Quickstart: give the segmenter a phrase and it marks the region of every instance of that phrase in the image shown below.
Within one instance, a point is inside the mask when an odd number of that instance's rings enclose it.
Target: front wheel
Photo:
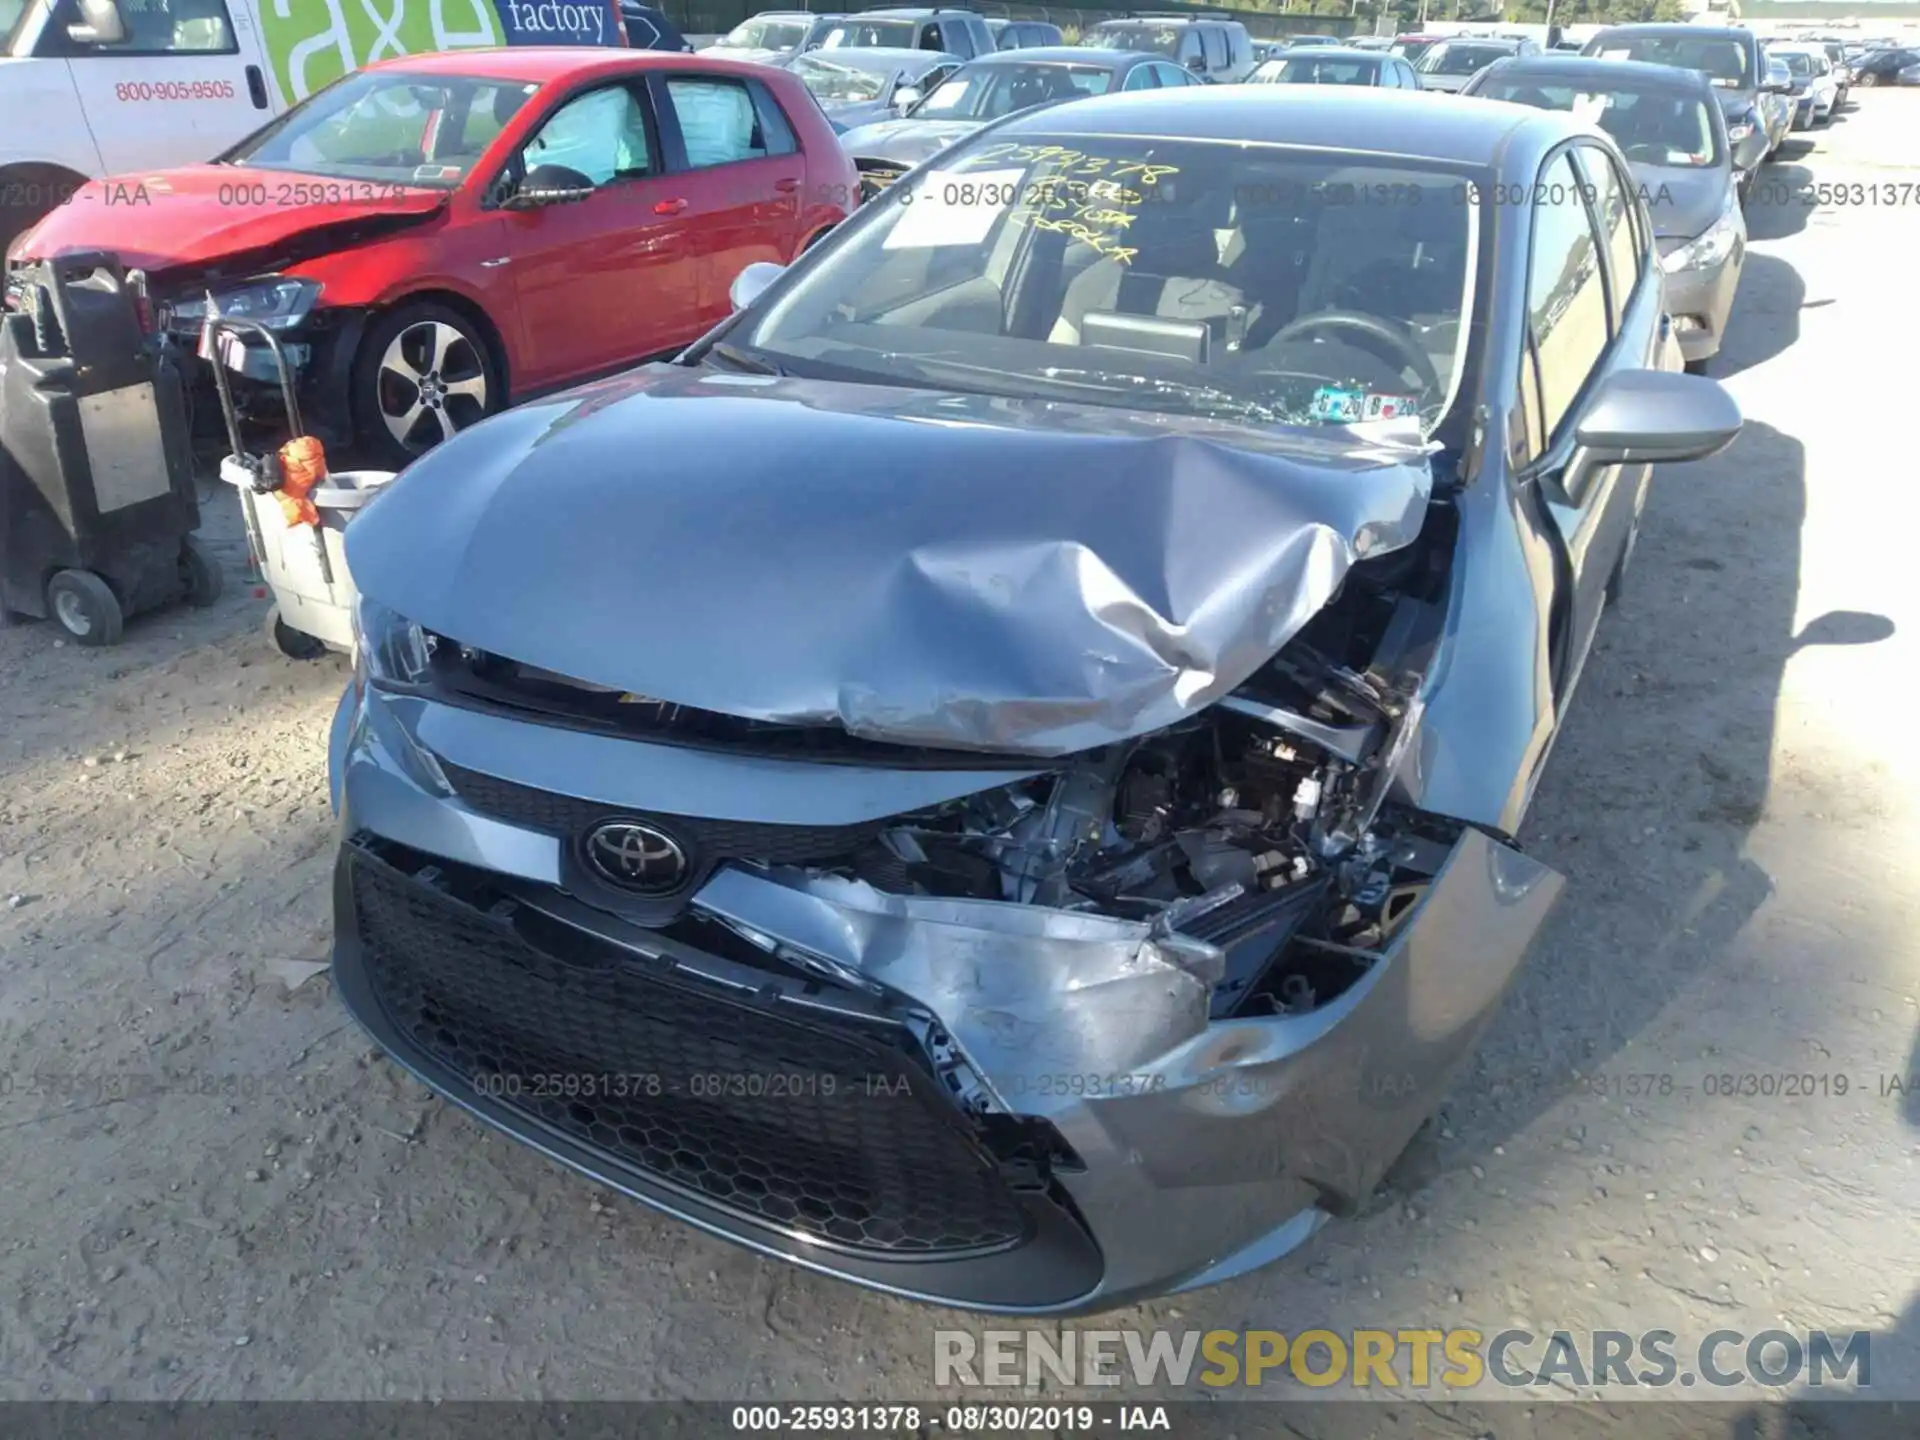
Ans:
[[[405,303],[381,315],[365,334],[354,364],[352,406],[358,440],[384,467],[397,469],[503,406],[501,369],[488,342],[471,319],[450,307],[432,302]]]
[[[1873,88],[1880,83],[1879,75],[1868,73],[1858,77],[1854,83],[1861,88]]]

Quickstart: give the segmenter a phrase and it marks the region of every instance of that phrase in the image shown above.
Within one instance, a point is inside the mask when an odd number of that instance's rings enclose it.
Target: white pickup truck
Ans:
[[[0,0],[0,253],[33,221],[59,204],[87,203],[91,194],[75,198],[88,179],[145,173],[211,159],[317,89],[367,63],[397,55],[476,46],[543,44],[626,45],[618,0]]]

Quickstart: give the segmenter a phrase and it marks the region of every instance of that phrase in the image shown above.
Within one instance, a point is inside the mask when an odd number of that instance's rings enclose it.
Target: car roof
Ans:
[[[1759,44],[1759,38],[1751,31],[1737,27],[1681,24],[1677,23],[1648,22],[1604,26],[1591,37],[1587,43],[1606,37],[1626,35],[1639,36],[1646,35],[1655,36],[1670,35],[1680,38],[1728,38],[1745,42],[1751,40]]]
[[[803,52],[803,57],[829,64],[839,63],[843,58],[854,68],[882,68],[889,65],[897,65],[924,58],[931,62],[955,58],[943,52],[914,47],[879,47],[845,46]],[[855,61],[872,61],[871,65],[856,64]]]
[[[1016,115],[998,125],[996,134],[1099,135],[1139,139],[1247,140],[1357,154],[1400,157],[1456,165],[1487,166],[1524,130],[1554,137],[1592,134],[1591,127],[1568,115],[1504,102],[1473,99],[1437,104],[1431,95],[1367,87],[1230,85],[1184,87],[1174,90],[1115,92]]]
[[[992,52],[978,57],[970,63],[974,65],[998,65],[1032,63],[1089,65],[1103,68],[1118,69],[1131,62],[1142,60],[1166,61],[1166,57],[1145,52],[1119,51],[1061,45]]]
[[[1292,46],[1280,54],[1271,58],[1275,61],[1289,61],[1301,58],[1322,58],[1379,61],[1383,58],[1379,52],[1351,46],[1327,45]]]
[[[1610,82],[1642,88],[1661,88],[1710,94],[1712,87],[1707,78],[1696,70],[1647,62],[1605,59],[1563,53],[1520,56],[1499,64],[1498,73],[1504,76],[1539,76],[1572,81],[1590,81],[1602,86]]]
[[[748,63],[704,58],[681,52],[594,46],[522,46],[512,47],[470,48],[397,56],[364,66],[368,70],[543,83],[558,79],[652,68],[663,65],[683,65],[691,61],[717,69]],[[767,67],[753,67],[751,74]]]

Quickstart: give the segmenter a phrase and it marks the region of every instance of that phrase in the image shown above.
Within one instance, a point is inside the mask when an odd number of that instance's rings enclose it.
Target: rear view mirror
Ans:
[[[94,45],[120,44],[127,38],[124,20],[114,0],[78,0],[77,6],[83,21],[67,26],[67,36],[76,43]]]
[[[1703,459],[1723,451],[1738,436],[1744,419],[1734,399],[1719,383],[1704,377],[1654,370],[1618,371],[1603,380],[1578,425],[1575,440],[1590,464],[1673,463]]]
[[[749,307],[784,273],[785,267],[771,262],[754,262],[744,267],[730,287],[729,297],[732,308],[736,312]]]
[[[531,169],[505,202],[505,208],[523,210],[581,201],[593,196],[596,188],[589,177],[568,167],[554,164],[542,164]]]

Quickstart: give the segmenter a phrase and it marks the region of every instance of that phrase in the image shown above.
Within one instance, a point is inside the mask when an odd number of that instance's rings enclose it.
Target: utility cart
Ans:
[[[111,645],[120,639],[126,617],[176,601],[210,606],[222,592],[219,566],[192,535],[200,522],[185,401],[179,373],[145,332],[128,275],[116,256],[96,252],[62,256],[22,267],[22,310],[0,316],[0,612],[54,619],[82,646]]]
[[[220,464],[219,477],[239,493],[253,561],[274,598],[264,623],[268,636],[283,654],[303,661],[351,651],[353,610],[357,598],[344,555],[345,530],[353,518],[395,475],[386,471],[329,472],[309,487],[308,476],[294,474],[312,462],[299,452],[303,443],[318,457],[318,444],[304,435],[291,369],[276,335],[254,321],[214,318],[204,332],[232,452]],[[252,339],[264,344],[277,376],[291,438],[275,452],[258,453],[247,450],[226,370],[244,365],[246,344]]]

